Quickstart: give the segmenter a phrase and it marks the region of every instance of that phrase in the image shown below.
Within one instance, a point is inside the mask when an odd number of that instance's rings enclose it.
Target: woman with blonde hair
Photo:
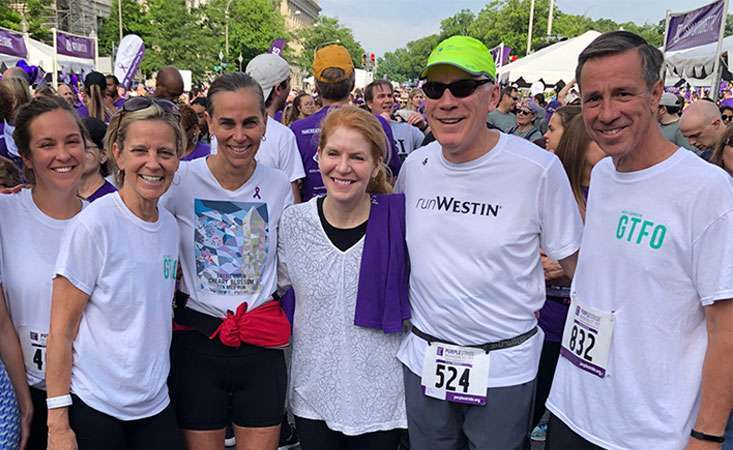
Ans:
[[[289,398],[303,450],[389,449],[397,447],[401,429],[407,428],[402,371],[396,356],[402,338],[403,320],[410,318],[407,297],[407,263],[404,220],[404,195],[393,194],[384,160],[389,147],[381,125],[372,114],[352,106],[344,106],[329,113],[323,122],[317,156],[327,194],[285,210],[281,221],[278,248],[281,291],[292,285],[297,302],[293,324],[293,349]]]
[[[83,102],[77,108],[77,112],[81,118],[89,117],[93,117],[108,123],[114,111],[105,104],[104,98],[104,94],[106,90],[106,79],[104,75],[98,72],[93,71],[86,75],[84,79]]]
[[[129,99],[111,121],[105,140],[115,163],[119,191],[99,198],[79,215],[63,236],[54,272],[50,330],[48,340],[47,371],[49,450],[142,449],[181,449],[183,445],[167,386],[172,328],[171,300],[174,294],[178,256],[178,231],[174,217],[167,210],[158,207],[158,200],[170,187],[185,145],[185,137],[173,112],[166,110],[149,97]]]

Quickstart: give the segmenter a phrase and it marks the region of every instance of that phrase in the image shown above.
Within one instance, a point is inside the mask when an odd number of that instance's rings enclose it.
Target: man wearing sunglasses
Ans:
[[[679,146],[692,150],[694,148],[682,134],[679,128],[680,114],[682,110],[682,99],[672,93],[666,92],[661,96],[657,112],[657,119],[663,134],[665,138]]]
[[[572,275],[581,233],[580,217],[565,172],[556,156],[521,138],[487,128],[485,119],[501,93],[495,82],[496,70],[490,52],[479,40],[464,36],[454,36],[440,43],[431,54],[423,75],[427,118],[437,140],[407,156],[395,188],[406,195],[407,243],[411,261],[410,296],[413,329],[401,345],[398,358],[404,365],[405,391],[411,447],[434,450],[491,449],[517,449],[527,438],[536,377],[543,338],[534,314],[545,302],[544,277],[540,261],[541,248]]]
[[[509,86],[502,89],[501,94],[501,98],[497,107],[488,114],[488,123],[508,134],[517,124],[517,119],[514,111],[519,100],[517,88]]]

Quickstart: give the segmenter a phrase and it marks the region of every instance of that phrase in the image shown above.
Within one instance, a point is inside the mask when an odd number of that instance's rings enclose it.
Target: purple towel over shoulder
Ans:
[[[410,318],[409,291],[409,262],[405,237],[405,198],[403,194],[372,195],[372,203],[367,226],[360,270],[354,322],[357,326],[380,329],[387,333],[401,332],[403,328],[403,321]]]

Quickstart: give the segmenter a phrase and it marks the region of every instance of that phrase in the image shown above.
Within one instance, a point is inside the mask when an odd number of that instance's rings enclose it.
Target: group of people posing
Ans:
[[[287,64],[277,55],[259,55],[241,72],[223,74],[210,84],[202,112],[211,145],[195,156],[181,107],[164,95],[131,97],[111,113],[104,137],[97,141],[68,100],[44,94],[16,107],[11,133],[30,188],[0,195],[0,359],[0,409],[16,397],[20,414],[0,414],[0,442],[12,449],[222,449],[226,427],[233,423],[237,449],[277,450],[286,408],[293,414],[303,450],[393,450],[406,445],[415,450],[527,449],[530,431],[549,409],[546,449],[719,449],[733,438],[724,434],[733,406],[733,188],[730,174],[666,139],[656,121],[663,89],[660,52],[635,34],[623,31],[602,34],[580,54],[576,74],[581,104],[559,107],[549,120],[541,149],[531,137],[497,131],[490,114],[510,91],[499,87],[491,52],[478,40],[463,36],[448,37],[433,50],[423,72],[424,111],[392,112],[392,86],[376,82],[365,95],[370,112],[348,104],[355,77],[351,55],[335,43],[316,50],[313,71],[321,109],[286,126],[274,119],[290,92]],[[98,171],[104,155],[109,160],[114,188],[91,199],[79,193],[90,159]],[[426,142],[402,160],[393,121],[418,129]]]

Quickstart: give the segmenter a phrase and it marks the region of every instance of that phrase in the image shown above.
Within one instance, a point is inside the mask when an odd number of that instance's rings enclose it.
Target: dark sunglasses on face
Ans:
[[[443,95],[447,88],[455,98],[464,98],[472,95],[479,86],[492,82],[492,80],[486,79],[478,80],[466,79],[447,84],[430,81],[425,83],[422,88],[425,95],[427,97],[434,100],[440,99]]]
[[[729,121],[733,120],[733,115],[729,115],[723,114],[721,117],[723,121]]]
[[[133,97],[125,101],[122,108],[124,112],[134,112],[143,110],[155,104],[159,106],[165,112],[171,114],[177,118],[180,118],[180,111],[178,105],[170,101],[170,100],[144,96],[140,96],[136,97]]]
[[[532,111],[528,110],[521,109],[517,111],[517,114],[529,115],[532,114]]]

